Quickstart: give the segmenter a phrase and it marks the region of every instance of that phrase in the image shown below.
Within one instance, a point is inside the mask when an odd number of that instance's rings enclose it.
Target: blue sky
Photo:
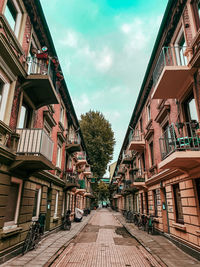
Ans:
[[[116,144],[115,148],[113,161],[117,159],[139,91],[160,24],[167,4],[167,0],[60,0],[41,0],[44,11],[52,36],[73,103],[78,117],[91,109],[101,111],[110,122],[115,133]]]

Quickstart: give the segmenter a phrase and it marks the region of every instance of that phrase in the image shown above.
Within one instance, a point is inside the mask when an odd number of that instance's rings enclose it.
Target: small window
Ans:
[[[141,116],[140,123],[140,131],[143,132],[143,121]]]
[[[154,164],[154,148],[153,141],[149,144],[150,156],[150,161],[152,167]]]
[[[186,121],[186,122],[190,122],[190,121],[194,120],[198,121],[198,116],[196,107],[195,100],[193,93],[192,93],[188,96],[190,97],[187,97],[183,103],[183,107],[185,115]]]
[[[148,201],[148,192],[145,192],[146,208],[147,216],[149,214],[149,210]]]
[[[183,66],[187,65],[187,57],[185,56],[186,44],[186,43],[184,35],[183,29],[181,29],[175,42],[175,50],[176,58],[176,62],[178,66]]]
[[[140,194],[141,198],[141,212],[143,215],[144,211],[143,200],[143,193]]]
[[[9,83],[5,83],[4,81],[0,79],[0,120],[4,121],[4,117],[6,109],[6,108],[8,97],[10,84]]]
[[[150,102],[147,107],[147,121],[148,123],[151,119],[151,113]]]
[[[64,126],[64,109],[62,105],[60,105],[60,121]]]
[[[4,85],[2,81],[0,79],[0,107],[1,109],[1,105],[3,93],[3,85]]]
[[[5,209],[6,211],[4,221],[4,229],[14,228],[17,227],[17,223],[19,212],[20,203],[22,186],[22,182],[21,180],[16,178],[12,178],[11,181],[11,183],[9,187],[8,198],[9,200]]]
[[[175,206],[176,218],[176,222],[181,223],[183,224],[184,222],[183,217],[183,213],[181,200],[181,196],[180,191],[179,184],[174,184],[176,185],[173,185],[174,198]]]
[[[56,166],[60,168],[61,168],[62,154],[62,145],[60,144],[58,144],[57,149],[57,159]]]
[[[41,195],[41,189],[39,186],[37,189],[36,187],[34,201],[33,213],[32,218],[33,220],[37,220],[39,216],[40,209]]]
[[[200,209],[200,178],[196,179],[195,178],[196,186],[197,195],[199,206]]]
[[[58,206],[58,199],[59,193],[57,190],[56,194],[55,205],[54,218],[58,217],[57,216]]]
[[[158,208],[157,195],[156,190],[153,190],[153,194],[154,206],[154,216],[157,217],[158,215]]]

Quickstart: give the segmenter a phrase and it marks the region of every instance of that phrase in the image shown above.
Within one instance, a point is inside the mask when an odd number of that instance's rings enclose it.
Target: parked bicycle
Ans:
[[[138,229],[141,229],[145,231],[147,227],[147,216],[143,214],[140,214],[139,217],[138,225]]]
[[[71,210],[67,210],[65,215],[63,219],[63,223],[62,226],[64,230],[70,230],[71,228],[71,222],[70,218]]]

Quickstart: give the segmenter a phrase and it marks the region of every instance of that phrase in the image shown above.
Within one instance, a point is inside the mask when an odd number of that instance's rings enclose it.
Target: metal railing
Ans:
[[[73,133],[75,134],[70,134],[67,139],[68,144],[81,144],[81,139],[79,135],[80,134],[77,134]]]
[[[86,185],[85,180],[79,179],[78,182],[80,186],[80,189],[86,189]]]
[[[89,166],[85,167],[84,173],[85,172],[91,172],[91,167],[87,167]]]
[[[199,122],[195,121],[190,121],[192,122],[186,122],[182,123],[171,124],[163,134],[163,136],[159,139],[161,156],[162,160],[164,159],[172,153],[176,151],[185,151],[189,150],[192,151],[196,150],[200,151],[200,126]]]
[[[140,130],[135,130],[131,133],[133,134],[129,136],[129,143],[132,141],[143,141],[143,132]]]
[[[132,151],[126,151],[124,150],[122,154],[122,160],[125,159],[134,157],[133,156],[133,155]]]
[[[156,85],[165,66],[187,66],[187,58],[184,54],[187,47],[183,46],[175,46],[171,47],[163,47],[160,54],[155,67],[153,74],[153,86],[155,86]]]
[[[77,152],[76,154],[77,160],[86,160],[86,153],[84,152]]]
[[[17,154],[32,155],[42,155],[50,161],[52,161],[53,152],[53,148],[54,144],[50,137],[47,134],[43,129],[17,129],[16,131],[20,136],[20,137],[17,150]]]
[[[56,74],[54,68],[54,66],[51,60],[49,59],[38,59],[34,57],[27,57],[27,59],[26,61],[28,65],[28,69],[27,71],[29,75],[39,74],[40,75],[49,75],[54,86],[56,89]]]
[[[78,183],[78,177],[74,174],[69,175],[68,173],[65,173],[65,183],[79,184]]]

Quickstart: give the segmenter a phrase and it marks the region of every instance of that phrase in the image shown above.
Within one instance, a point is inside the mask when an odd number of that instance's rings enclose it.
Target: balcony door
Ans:
[[[21,128],[28,129],[26,128],[31,128],[32,111],[32,109],[24,102],[23,101],[21,108],[18,124],[18,128],[23,129]]]
[[[187,57],[183,54],[185,54],[186,47],[186,43],[183,30],[182,28],[179,33],[175,42],[175,48],[176,62],[178,66],[186,66],[187,64]]]

